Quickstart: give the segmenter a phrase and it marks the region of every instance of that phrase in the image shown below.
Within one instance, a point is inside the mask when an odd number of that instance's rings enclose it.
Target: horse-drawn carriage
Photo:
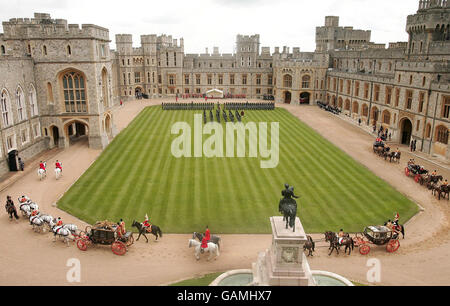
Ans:
[[[416,164],[410,163],[409,162],[407,166],[405,169],[405,175],[409,177],[412,174],[414,176],[414,180],[418,183],[422,180],[424,175],[428,174],[428,170],[425,169],[421,166]]]
[[[111,245],[112,252],[117,255],[124,255],[127,251],[128,247],[134,243],[133,232],[128,232],[120,237],[119,237],[117,233],[118,225],[105,221],[102,222],[97,222],[93,227],[87,226],[84,232],[80,234],[76,241],[77,246],[81,251],[86,251],[89,245],[96,244],[107,245]]]
[[[400,243],[398,239],[398,234],[386,226],[369,226],[364,229],[364,232],[359,234],[357,233],[354,238],[355,246],[359,247],[360,254],[365,255],[369,253],[371,248],[369,244],[380,245],[386,245],[386,251],[390,253],[396,252],[400,248]]]

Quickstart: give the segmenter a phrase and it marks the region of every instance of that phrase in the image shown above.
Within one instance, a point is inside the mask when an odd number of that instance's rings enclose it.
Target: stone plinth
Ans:
[[[307,239],[302,225],[299,218],[296,218],[295,233],[290,228],[286,229],[286,223],[282,217],[271,217],[270,220],[272,228],[273,239],[271,248],[259,254],[257,262],[253,264],[254,285],[283,286],[310,286],[315,285],[307,259],[303,252],[303,247]]]

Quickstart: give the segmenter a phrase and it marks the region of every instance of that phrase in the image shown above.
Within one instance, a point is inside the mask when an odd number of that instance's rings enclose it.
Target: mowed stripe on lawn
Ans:
[[[202,111],[162,111],[159,106],[145,108],[122,133],[118,135],[98,159],[61,199],[58,206],[90,223],[106,219],[117,222],[122,217],[130,227],[132,219],[141,221],[147,213],[152,223],[159,225],[164,232],[181,233],[204,230],[206,224],[216,233],[270,233],[268,218],[278,214],[278,204],[284,182],[295,186],[295,193],[300,195],[298,213],[307,232],[337,231],[341,228],[351,232],[361,231],[366,225],[379,224],[393,216],[394,212],[399,212],[403,223],[419,210],[415,204],[329,142],[284,109],[272,111],[246,111],[243,122],[268,122],[270,138],[270,122],[280,122],[280,157],[278,166],[273,169],[260,169],[261,158],[174,158],[171,152],[172,141],[178,136],[170,133],[172,125],[179,121],[187,122],[191,127],[192,139],[194,134],[194,114]],[[247,132],[246,147],[246,157],[249,153],[249,141]],[[210,135],[203,135],[204,142]],[[226,153],[225,140],[223,144]]]

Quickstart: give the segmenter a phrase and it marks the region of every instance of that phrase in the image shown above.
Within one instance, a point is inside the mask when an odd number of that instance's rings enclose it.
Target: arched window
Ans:
[[[67,47],[67,54],[70,55],[72,54],[71,50],[71,46],[69,44]]]
[[[358,114],[359,106],[358,102],[354,101],[356,102],[353,102],[353,106],[352,111],[353,113]]]
[[[74,113],[75,112],[87,112],[85,80],[84,76],[80,73],[73,71],[68,71],[61,77],[64,95],[65,111]]]
[[[47,95],[48,103],[53,103],[54,101],[53,97],[53,93],[52,86],[50,82],[48,82],[47,85]]]
[[[436,141],[444,144],[448,144],[448,131],[447,127],[441,125],[436,128]]]
[[[36,92],[34,87],[31,83],[31,85],[29,93],[29,97],[31,113],[31,117],[37,116],[38,114],[38,109],[36,96]]]
[[[18,115],[19,122],[27,119],[26,108],[25,99],[23,91],[21,87],[19,86],[16,91],[16,99]]]
[[[382,121],[384,124],[388,124],[389,125],[391,120],[390,117],[391,115],[389,111],[385,110],[384,112],[383,110],[382,117]]]
[[[309,75],[306,75],[302,77],[302,88],[309,88],[310,86],[310,81],[311,79]]]
[[[292,86],[292,76],[288,75],[285,75],[283,78],[283,86],[289,88],[293,87]]]
[[[0,97],[0,103],[2,114],[3,123],[3,127],[5,127],[9,126],[13,124],[13,121],[11,113],[11,107],[10,103],[9,96],[6,90],[2,90]]]
[[[368,106],[365,104],[363,104],[362,109],[362,116],[367,117],[368,115]]]
[[[348,110],[349,112],[350,108],[350,101],[347,99],[345,102],[345,110]]]
[[[1,45],[1,54],[4,55],[6,54],[6,49],[4,45]]]
[[[43,53],[46,57],[47,53],[47,48],[45,44],[43,47]]]
[[[431,134],[431,124],[428,123],[426,126],[426,138],[430,138]]]

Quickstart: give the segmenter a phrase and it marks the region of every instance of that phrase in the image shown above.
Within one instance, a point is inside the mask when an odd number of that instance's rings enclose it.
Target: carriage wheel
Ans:
[[[410,171],[406,166],[405,171],[405,175],[408,176],[409,176],[410,172]]]
[[[370,251],[370,246],[367,245],[367,244],[363,244],[359,246],[359,251],[361,255],[367,255]]]
[[[113,254],[120,255],[120,256],[125,254],[126,252],[126,248],[125,244],[119,241],[115,241],[111,246]]]
[[[86,239],[87,236],[85,232],[84,231],[80,231],[78,235],[74,235],[75,238],[75,242],[77,242],[77,241],[82,239]]]
[[[87,249],[87,240],[83,238],[79,239],[78,239],[76,243],[77,243],[77,247],[82,251],[86,251]]]
[[[395,239],[391,239],[388,243],[386,247],[387,252],[391,253],[395,252],[399,249],[400,245],[400,244],[399,240]]]
[[[416,174],[414,178],[415,182],[418,183],[420,178],[420,174]]]

